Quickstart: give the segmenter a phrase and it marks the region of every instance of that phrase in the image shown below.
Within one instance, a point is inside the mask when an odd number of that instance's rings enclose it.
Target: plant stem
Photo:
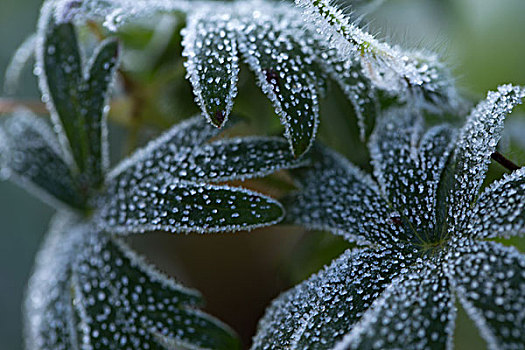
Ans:
[[[0,114],[9,114],[20,108],[28,109],[37,114],[44,114],[48,113],[45,104],[39,101],[35,100],[19,100],[4,98],[0,98]]]
[[[519,170],[519,166],[518,166],[510,160],[497,151],[493,153],[492,152],[491,158],[507,169],[511,171]]]

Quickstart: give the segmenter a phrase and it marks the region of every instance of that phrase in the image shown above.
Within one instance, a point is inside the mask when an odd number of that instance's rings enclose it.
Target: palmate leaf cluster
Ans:
[[[412,110],[393,110],[380,119],[369,144],[375,180],[334,152],[321,148],[315,150],[316,165],[306,170],[294,170],[300,190],[286,199],[287,221],[312,228],[328,230],[363,246],[354,250],[348,250],[320,272],[277,298],[268,309],[259,326],[252,349],[301,349],[312,346],[321,349],[451,349],[456,310],[455,301],[456,297],[479,328],[490,349],[522,349],[525,344],[525,256],[515,249],[487,239],[525,234],[524,205],[525,171],[521,168],[493,183],[479,194],[491,157],[500,138],[505,117],[525,96],[523,88],[506,85],[493,92],[472,111],[463,127],[459,131],[449,125],[434,126],[425,132],[421,116]]]
[[[395,98],[399,104],[408,104],[438,112],[454,112],[460,103],[451,75],[436,55],[393,47],[379,41],[357,26],[345,25],[344,38],[336,39],[336,34],[326,33],[321,29],[327,27],[306,25],[301,10],[292,4],[267,1],[237,1],[229,2],[203,1],[117,1],[97,0],[81,1],[60,0],[48,2],[48,7],[56,10],[58,16],[83,22],[91,20],[101,23],[111,32],[125,31],[126,24],[154,19],[165,14],[184,14],[185,24],[182,33],[182,44],[188,78],[192,86],[196,101],[209,121],[221,128],[230,116],[238,90],[239,63],[244,62],[253,71],[258,84],[270,100],[285,129],[284,135],[289,140],[291,151],[298,157],[310,148],[316,136],[319,120],[319,102],[325,94],[328,81],[333,80],[340,86],[353,105],[358,118],[362,138],[366,136],[380,108],[381,97]],[[336,13],[330,22],[348,21],[342,14]],[[302,4],[312,11],[320,3]]]
[[[305,163],[291,155],[285,140],[273,137],[217,138],[220,131],[198,116],[175,126],[112,169],[108,171],[106,117],[109,95],[119,60],[119,43],[112,39],[101,42],[89,62],[85,64],[77,42],[75,30],[71,22],[57,23],[54,16],[42,18],[44,31],[37,55],[41,88],[53,121],[53,127],[29,112],[21,111],[4,121],[1,128],[2,171],[23,186],[31,188],[59,210],[37,259],[35,270],[30,282],[25,306],[27,347],[32,349],[113,348],[145,349],[166,348],[202,348],[233,349],[239,347],[238,339],[228,326],[197,309],[202,303],[202,297],[156,270],[135,253],[123,240],[125,236],[146,231],[191,232],[212,232],[248,230],[280,221],[284,213],[281,205],[271,198],[249,190],[214,183],[266,175],[284,167],[294,167]]]
[[[37,34],[24,46],[34,45],[37,61],[35,70],[52,123],[21,110],[0,125],[0,171],[58,208],[30,279],[25,307],[27,348],[35,349],[158,349],[235,349],[241,346],[233,330],[217,319],[199,310],[203,297],[156,270],[126,244],[127,236],[152,231],[214,233],[247,230],[284,222],[340,235],[359,247],[345,252],[316,274],[274,300],[259,323],[252,349],[379,349],[392,348],[433,349],[452,348],[456,298],[467,311],[492,349],[521,349],[525,347],[525,257],[515,249],[493,241],[498,238],[524,235],[524,176],[523,167],[482,189],[490,159],[500,139],[504,118],[525,96],[523,88],[504,85],[473,109],[462,129],[445,124],[426,129],[423,114],[458,113],[464,106],[446,66],[432,53],[402,49],[374,38],[328,0],[298,0],[296,4],[256,0],[226,2],[169,0],[51,0],[44,2]],[[112,90],[130,94],[129,63],[130,26],[166,20],[176,28],[167,42],[153,32],[150,47],[166,45],[157,59],[164,60],[180,43],[187,78],[201,113],[174,126],[110,170],[106,119]],[[368,140],[373,175],[365,173],[340,155],[315,142],[321,113],[320,102],[335,82],[355,109],[361,141]],[[285,138],[260,136],[221,138],[221,128],[232,125],[242,65],[252,71],[259,87],[270,101],[283,126]],[[269,175],[280,169],[289,169],[297,189],[279,201],[268,196],[225,183]],[[96,38],[95,48],[79,45],[77,31],[89,29]]]

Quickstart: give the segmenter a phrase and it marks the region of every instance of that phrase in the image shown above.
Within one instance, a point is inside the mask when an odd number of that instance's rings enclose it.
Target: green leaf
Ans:
[[[179,161],[186,159],[188,152],[204,144],[205,142],[219,134],[222,131],[203,120],[202,116],[199,115],[177,124],[160,136],[148,143],[146,147],[138,150],[115,167],[108,175],[109,178],[117,178],[127,172],[132,172],[143,171],[147,173],[144,176],[151,172],[148,169],[154,168],[153,172],[162,170],[158,165],[161,162],[169,164],[177,165]]]
[[[118,43],[113,40],[104,41],[96,51],[93,58],[85,72],[74,27],[71,23],[56,23],[52,14],[46,24],[43,42],[37,53],[38,64],[42,67],[43,72],[40,76],[40,84],[44,97],[48,102],[48,107],[58,130],[61,141],[67,155],[71,154],[72,162],[87,190],[91,187],[98,187],[103,181],[103,173],[107,165],[106,134],[105,117],[110,85],[112,81],[117,63],[118,49]]]
[[[100,225],[109,231],[122,234],[139,233],[147,231],[190,232],[206,233],[245,230],[249,230],[262,226],[274,224],[280,221],[284,214],[282,206],[272,198],[247,190],[225,186],[218,186],[193,183],[179,180],[166,173],[158,173],[156,177],[144,181],[130,177],[121,177],[108,191],[108,197],[104,200],[105,204],[99,214]]]
[[[85,115],[86,121],[85,125],[86,129],[87,137],[89,141],[89,154],[86,175],[91,177],[91,182],[96,185],[100,185],[104,180],[105,173],[109,164],[107,138],[107,125],[106,118],[110,87],[113,80],[115,71],[118,63],[119,49],[119,44],[117,40],[113,39],[107,39],[98,46],[88,67],[87,88],[83,95],[83,103],[87,111]]]
[[[448,214],[450,218],[450,231],[457,231],[467,224],[469,218],[467,214],[478,195],[490,162],[490,156],[494,152],[501,137],[505,118],[515,106],[521,103],[525,94],[525,90],[519,87],[508,85],[504,85],[499,87],[497,92],[489,92],[487,98],[476,106],[468,117],[459,135],[453,164],[455,185],[450,191],[447,198]]]
[[[174,178],[191,181],[219,182],[265,176],[281,169],[297,167],[305,164],[307,160],[291,155],[284,139],[275,137],[248,137],[217,140],[207,144],[203,143],[221,131],[208,124],[199,116],[177,125],[125,160],[111,172],[110,177],[117,179],[133,172],[132,176],[144,179],[156,177],[159,172],[169,172]]]
[[[521,236],[525,235],[525,202],[523,199],[525,196],[525,168],[520,168],[512,173],[504,176],[504,178],[489,185],[481,195],[473,208],[472,218],[469,224],[473,233],[474,237],[482,239],[501,237],[508,237],[516,235]]]
[[[77,249],[79,236],[76,229],[72,229],[76,218],[63,212],[53,218],[50,226],[49,233],[44,240],[43,244],[36,257],[36,265],[29,280],[24,305],[24,325],[25,329],[24,336],[25,347],[29,349],[48,350],[67,350],[78,348],[78,340],[75,321],[77,320],[73,307],[73,296],[71,292],[71,260]],[[66,232],[76,234],[77,240],[66,238]]]
[[[460,104],[457,91],[450,73],[436,55],[424,53],[420,51],[408,50],[404,51],[398,46],[391,46],[387,43],[380,41],[362,28],[333,3],[328,0],[295,0],[296,5],[303,8],[307,28],[320,34],[319,40],[335,51],[341,60],[358,60],[364,68],[361,72],[369,78],[370,86],[380,89],[419,109],[427,109],[435,112],[444,111],[454,111]]]
[[[36,190],[38,195],[42,195],[44,200],[56,204],[63,203],[78,208],[84,208],[86,200],[81,193],[68,165],[63,158],[61,149],[52,130],[46,122],[28,112],[17,112],[8,119],[0,130],[0,147],[4,164],[13,179],[23,187]]]
[[[61,126],[66,138],[61,139],[66,149],[71,150],[73,159],[80,170],[84,170],[84,162],[88,155],[88,141],[85,132],[85,122],[80,110],[82,97],[78,87],[82,84],[83,75],[81,58],[78,48],[77,38],[72,23],[57,24],[51,15],[47,26],[43,44],[37,51],[38,60],[44,70],[40,77],[41,88],[45,98],[49,100],[48,106],[56,124]]]
[[[202,302],[200,295],[194,291],[189,290],[155,270],[121,241],[107,238],[91,244],[83,252],[78,266],[73,273],[72,280],[75,298],[75,307],[80,317],[85,314],[85,326],[79,328],[79,338],[97,349],[118,348],[129,347],[133,349],[143,349],[148,347],[154,349],[191,348],[214,349],[239,349],[240,345],[231,329],[218,320],[196,309]]]
[[[328,230],[336,234],[341,234],[345,239],[362,243],[366,242],[388,246],[399,242],[399,237],[405,237],[404,229],[396,223],[396,213],[391,210],[387,202],[383,198],[378,187],[369,176],[358,169],[342,156],[326,149],[317,148],[312,153],[312,160],[313,166],[309,168],[294,170],[293,173],[300,187],[300,191],[291,195],[284,201],[287,213],[286,221],[314,229]]]
[[[521,349],[525,343],[525,313],[525,256],[517,251],[514,247],[506,247],[496,242],[474,242],[466,240],[459,242],[457,249],[450,254],[456,258],[448,260],[448,272],[460,301],[464,308],[480,330],[480,335],[487,341],[489,349]]]
[[[111,231],[125,234],[135,232],[153,231],[157,230],[175,232],[214,232],[247,230],[280,222],[284,214],[282,206],[272,198],[251,191],[225,186],[212,186],[204,182],[235,180],[267,175],[279,169],[300,166],[304,161],[296,160],[287,150],[283,139],[258,137],[221,140],[208,144],[202,144],[214,129],[203,120],[193,119],[174,127],[123,162],[111,174],[105,194],[95,206],[102,208],[98,216],[101,225]]]
[[[231,17],[223,15],[218,16],[209,11],[197,11],[189,16],[184,34],[183,45],[184,49],[183,54],[188,59],[186,63],[187,76],[192,84],[197,103],[201,106],[204,115],[211,123],[220,128],[225,124],[231,112],[233,105],[233,100],[237,92],[238,70],[238,57],[235,33],[232,29],[232,21]]]
[[[375,175],[384,193],[393,209],[398,211],[409,235],[408,239],[415,244],[424,244],[429,241],[434,241],[436,235],[441,233],[436,224],[436,199],[439,183],[452,147],[453,133],[448,126],[442,125],[432,129],[421,137],[423,126],[421,117],[411,110],[397,109],[388,112],[384,117],[379,120],[371,137],[369,146]]]
[[[354,326],[352,330],[335,348],[340,349],[448,349],[452,343],[455,315],[454,297],[450,289],[450,284],[441,267],[433,262],[427,261],[411,267],[411,272],[401,276],[394,281],[374,303],[370,310],[365,313],[359,323]]]
[[[335,49],[328,49],[319,43],[317,47],[317,59],[319,63],[330,76],[340,87],[353,106],[357,117],[360,137],[363,142],[370,134],[375,121],[378,117],[380,112],[380,108],[376,89],[374,88],[373,84],[363,73],[363,68],[361,64],[358,60],[341,60]]]
[[[242,180],[255,177],[263,177],[281,169],[293,168],[305,165],[308,161],[301,158],[297,159],[289,152],[288,145],[284,139],[276,137],[256,137],[249,137],[225,139],[206,144],[190,153],[187,160],[180,163],[178,174],[181,179],[193,181],[200,180],[219,182],[234,180]]]
[[[316,135],[319,117],[319,109],[318,102],[321,77],[316,77],[314,73],[317,68],[313,58],[313,54],[299,44],[294,37],[295,32],[289,29],[291,18],[280,15],[273,17],[267,15],[263,16],[258,12],[249,17],[245,18],[239,33],[239,49],[247,63],[254,72],[263,91],[271,100],[277,113],[281,118],[281,122],[285,127],[285,136],[288,140],[292,151],[295,156],[299,156],[305,153],[311,146]]]
[[[286,292],[274,300],[259,323],[257,333],[254,339],[252,349],[290,349],[304,349],[312,347],[319,349],[330,349],[348,333],[374,301],[390,283],[392,278],[400,272],[406,261],[401,254],[385,249],[365,249],[353,251],[348,250],[317,274]]]
[[[360,27],[329,1],[298,0],[305,12],[288,2],[263,1],[240,3],[233,1],[220,2],[208,1],[196,3],[181,1],[162,2],[85,0],[68,10],[72,19],[79,22],[93,20],[103,24],[107,29],[129,39],[138,36],[129,34],[130,24],[146,22],[151,27],[151,19],[163,15],[184,14],[187,19],[183,43],[188,78],[193,87],[197,101],[207,118],[216,125],[222,126],[230,113],[238,82],[237,51],[241,53],[246,62],[255,73],[260,86],[271,101],[285,128],[285,134],[295,155],[300,156],[310,147],[316,135],[319,116],[318,105],[329,75],[340,85],[354,106],[357,113],[362,139],[366,138],[378,112],[377,93],[431,112],[457,112],[462,102],[455,88],[455,82],[446,66],[432,53],[403,49],[380,41]],[[68,0],[61,0],[52,2],[60,10]]]
[[[122,242],[105,233],[95,231],[91,225],[79,222],[77,217],[63,213],[56,218],[37,260],[37,266],[31,278],[25,307],[27,312],[27,344],[29,348],[48,349],[70,349],[81,348],[104,349],[195,349],[240,349],[240,343],[231,329],[218,320],[195,308],[203,302],[199,292],[188,289],[154,269]]]

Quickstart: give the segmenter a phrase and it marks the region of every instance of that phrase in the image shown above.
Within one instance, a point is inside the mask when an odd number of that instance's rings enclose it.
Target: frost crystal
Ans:
[[[338,8],[331,4],[330,0],[295,0],[296,4],[304,9],[306,20],[312,31],[316,31],[329,42],[330,47],[334,49],[339,57],[344,60],[349,56],[358,60],[366,68],[362,71],[377,87],[395,94],[414,97],[425,107],[435,109],[441,103],[448,104],[447,108],[455,108],[457,104],[457,94],[452,83],[452,78],[435,54],[427,55],[421,52],[406,52],[397,47],[381,42],[349,20]]]
[[[256,0],[227,2],[204,1],[161,1],[90,0],[79,2],[68,0],[48,0],[43,13],[52,12],[60,21],[79,20],[97,20],[110,30],[118,33],[122,26],[139,18],[151,20],[158,14],[185,13],[187,25],[182,31],[183,54],[186,58],[187,77],[192,85],[196,100],[208,120],[219,128],[226,122],[233,108],[233,100],[236,95],[240,55],[255,74],[258,84],[271,101],[285,128],[285,135],[294,154],[298,157],[310,148],[316,135],[319,118],[319,100],[324,92],[328,77],[337,82],[355,107],[362,138],[366,136],[370,122],[377,114],[377,89],[397,98],[399,102],[412,104],[436,111],[455,111],[458,105],[458,96],[449,73],[435,55],[418,52],[407,52],[380,42],[346,19],[334,7],[323,1],[299,1],[307,10],[307,23],[322,24],[320,33],[311,25],[305,25],[301,11],[291,4]]]
[[[522,235],[525,231],[525,173],[522,167],[487,187],[478,198],[478,193],[490,159],[501,133],[504,118],[524,96],[522,87],[502,86],[474,109],[455,141],[455,131],[448,124],[434,127],[425,132],[420,117],[410,110],[394,110],[381,118],[370,140],[369,146],[377,184],[338,155],[321,148],[315,150],[312,158],[317,161],[312,167],[293,171],[301,190],[286,200],[287,221],[315,228],[328,230],[369,247],[346,252],[317,274],[278,297],[267,310],[259,325],[252,349],[302,349],[315,344],[315,349],[451,349],[454,328],[456,296],[478,326],[490,349],[522,349],[525,342],[525,256],[516,250],[485,239],[513,235]]]
[[[218,320],[195,309],[202,304],[202,298],[197,292],[186,288],[162,274],[146,263],[125,244],[107,234],[95,231],[88,223],[81,223],[72,215],[64,212],[56,217],[44,245],[37,258],[35,271],[29,282],[29,290],[25,305],[26,317],[26,344],[29,349],[67,350],[72,348],[89,349],[143,349],[186,348],[196,346],[200,348],[229,349],[239,348],[239,344],[230,329]]]
[[[279,222],[284,215],[282,205],[272,198],[246,189],[215,183],[267,175],[277,170],[304,165],[305,161],[292,155],[286,140],[274,137],[252,137],[209,140],[219,135],[219,129],[212,127],[200,115],[177,125],[108,172],[106,168],[106,115],[110,89],[118,62],[119,44],[113,39],[102,41],[89,62],[84,65],[73,24],[44,15],[40,24],[43,35],[37,53],[43,99],[51,110],[53,126],[27,112],[17,112],[0,125],[0,176],[7,175],[24,186],[36,189],[49,203],[56,205],[59,211],[36,261],[36,267],[29,284],[26,302],[26,340],[28,349],[238,349],[241,345],[232,330],[216,319],[196,309],[203,302],[199,294],[183,287],[144,262],[117,236],[156,230],[179,233],[247,230]]]

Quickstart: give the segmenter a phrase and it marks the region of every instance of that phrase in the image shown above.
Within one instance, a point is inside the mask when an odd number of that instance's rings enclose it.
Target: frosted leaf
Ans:
[[[298,167],[307,164],[306,160],[294,157],[289,151],[286,140],[276,137],[244,137],[219,140],[202,146],[189,154],[188,159],[180,164],[178,174],[180,178],[190,180],[198,179],[207,181],[220,182],[234,180],[243,180],[249,178],[266,176],[278,170]]]
[[[85,0],[81,1],[75,0],[47,0],[46,3],[51,5],[46,11],[55,11],[55,16],[61,21],[71,21],[73,20],[81,22],[88,20],[93,20],[100,21],[106,29],[112,32],[116,32],[122,27],[126,25],[140,20],[147,19],[151,21],[156,20],[156,14],[179,11],[187,12],[195,8],[195,5],[201,3],[201,1],[193,0],[178,0],[174,1],[158,0]]]
[[[398,240],[406,235],[403,228],[397,222],[398,215],[390,209],[389,205],[382,197],[378,187],[369,176],[361,171],[351,164],[342,156],[332,151],[316,149],[312,168],[297,170],[294,174],[301,188],[299,192],[292,195],[284,201],[287,212],[286,221],[305,226],[312,229],[328,230],[334,233],[343,235],[348,241],[369,242],[389,246],[396,244],[403,245]]]
[[[138,21],[155,22],[160,15],[184,13],[188,19],[188,26],[184,30],[184,54],[187,58],[188,77],[193,86],[197,101],[208,118],[216,125],[222,125],[229,115],[236,92],[237,74],[237,47],[248,64],[255,72],[259,83],[272,102],[284,125],[294,153],[299,156],[309,148],[315,135],[318,121],[318,100],[324,89],[328,75],[339,84],[356,109],[362,139],[366,137],[377,113],[377,90],[402,102],[437,113],[444,111],[456,112],[461,103],[449,72],[435,54],[417,51],[406,51],[379,41],[348,20],[342,13],[326,1],[299,0],[307,9],[306,26],[301,10],[291,4],[266,1],[244,1],[222,2],[211,1],[117,0],[48,0],[46,13],[51,12],[62,21],[86,22],[95,20],[111,31],[118,32],[127,24]]]
[[[447,199],[449,208],[448,214],[451,219],[451,230],[459,229],[467,220],[467,212],[476,197],[484,179],[490,160],[490,156],[494,152],[501,137],[504,119],[516,105],[520,104],[522,99],[525,95],[525,90],[509,85],[504,85],[499,87],[497,92],[489,92],[487,98],[476,106],[469,116],[460,133],[455,151],[454,170],[455,185],[452,189]]]
[[[13,55],[5,71],[4,76],[5,76],[4,83],[4,91],[8,94],[13,94],[17,89],[19,85],[22,73],[30,60],[35,55],[36,39],[37,38],[35,34],[30,34],[24,41],[17,49]]]
[[[191,181],[223,182],[233,180],[243,180],[249,178],[266,176],[280,169],[297,167],[306,164],[305,160],[296,158],[289,152],[288,145],[284,139],[275,137],[244,137],[220,140],[194,148],[181,148],[177,150],[175,147],[168,148],[160,146],[150,153],[149,157],[140,162],[136,162],[135,166],[117,177],[127,176],[128,171],[134,177],[143,181],[155,177],[161,172],[169,172],[174,178]]]
[[[362,316],[367,309],[388,285],[393,277],[403,271],[410,258],[386,249],[373,250],[369,249],[354,251],[347,251],[317,274],[288,291],[282,294],[272,302],[258,326],[258,331],[253,340],[252,349],[303,349],[311,347],[322,349],[331,349],[335,343],[341,339]]]
[[[140,178],[122,177],[116,182],[110,185],[109,195],[104,201],[104,206],[99,214],[100,218],[100,225],[107,230],[121,234],[138,233],[149,231],[188,232],[218,232],[248,230],[263,226],[274,224],[280,221],[284,213],[280,204],[271,198],[252,191],[225,186],[217,186],[181,181],[166,174],[159,173],[156,178],[144,180]]]
[[[525,168],[521,168],[511,174],[506,174],[503,179],[495,182],[488,186],[480,196],[473,209],[472,216],[468,224],[475,237],[483,239],[487,238],[508,237],[514,235],[525,235]]]
[[[88,166],[92,171],[92,175],[102,178],[96,182],[101,181],[109,165],[109,160],[107,138],[107,127],[106,116],[108,111],[109,95],[110,86],[113,81],[114,73],[117,67],[119,51],[119,45],[117,41],[113,39],[107,39],[98,46],[91,60],[87,66],[88,75],[86,79],[87,89],[84,93],[83,97],[87,103],[86,124],[86,131],[89,141],[90,155]]]
[[[452,347],[452,338],[454,327],[455,313],[454,298],[450,289],[450,284],[440,266],[429,261],[412,266],[410,273],[404,274],[391,283],[365,314],[348,335],[334,347],[334,350],[353,349],[443,349]]]
[[[508,86],[500,88],[500,93],[489,96],[490,103],[476,109],[460,132],[460,141],[456,142],[455,131],[448,125],[438,125],[424,133],[421,118],[408,110],[392,110],[378,121],[369,145],[377,186],[367,175],[356,171],[343,157],[316,150],[309,155],[314,162],[311,167],[291,171],[301,188],[286,201],[287,221],[340,234],[367,227],[356,235],[345,234],[347,238],[361,237],[371,248],[400,253],[395,257],[385,256],[381,263],[395,265],[396,276],[386,277],[377,282],[384,289],[388,281],[393,283],[374,302],[366,306],[353,324],[341,324],[333,315],[334,301],[343,299],[349,291],[341,287],[328,296],[319,286],[331,286],[332,276],[340,276],[325,271],[337,270],[343,255],[329,268],[280,296],[269,308],[260,325],[255,345],[261,348],[305,348],[309,346],[321,349],[415,348],[452,348],[454,309],[452,292],[456,293],[492,349],[522,349],[524,344],[525,314],[525,258],[514,249],[492,242],[472,242],[471,238],[486,239],[506,235],[523,233],[524,171],[520,169],[489,186],[473,204],[480,186],[473,189],[469,181],[473,178],[482,180],[491,154],[495,149],[506,111],[518,103],[521,90]],[[458,175],[458,159],[469,163],[464,178]],[[452,190],[457,202],[454,212],[447,197]],[[371,189],[385,204],[371,202]],[[359,277],[351,276],[346,283],[360,283]],[[323,328],[315,328],[317,318],[322,319]],[[465,222],[458,227],[459,218]]]
[[[55,222],[37,260],[37,266],[29,284],[29,290],[25,305],[27,313],[27,348],[50,349],[70,349],[74,348],[111,349],[124,348],[141,349],[194,348],[235,349],[240,347],[231,330],[219,321],[195,309],[203,301],[198,293],[184,287],[162,274],[146,263],[123,243],[106,234],[94,231],[89,224],[74,224],[79,219],[62,214]]]
[[[374,168],[374,173],[384,193],[392,207],[400,213],[402,221],[409,235],[408,239],[413,243],[421,245],[425,242],[432,241],[442,228],[436,226],[436,199],[438,187],[442,173],[451,150],[453,133],[448,126],[440,126],[433,129],[420,138],[423,126],[421,117],[410,110],[392,110],[379,120],[371,137],[369,147]]]
[[[93,242],[82,251],[79,263],[75,268],[72,281],[75,288],[75,306],[79,314],[87,316],[80,328],[79,337],[89,339],[88,343],[95,349],[119,348],[128,347],[133,349],[158,348],[183,348],[238,349],[239,344],[232,332],[225,324],[193,308],[203,302],[197,292],[183,288],[174,281],[156,271],[133,252],[122,242],[107,237]]]
[[[188,77],[192,85],[197,102],[201,107],[206,118],[217,127],[222,127],[229,116],[233,106],[233,100],[237,92],[238,68],[238,61],[237,44],[233,27],[231,16],[227,15],[214,15],[213,12],[201,11],[190,15],[187,20],[187,26],[183,32],[183,55],[188,59],[185,63]]]
[[[4,123],[0,132],[1,144],[0,148],[8,174],[23,187],[33,189],[46,200],[53,198],[52,203],[58,204],[57,199],[64,204],[79,208],[84,207],[85,199],[80,194],[77,184],[68,166],[64,160],[60,146],[52,130],[46,122],[28,112],[18,111]]]
[[[57,25],[51,18],[47,24],[44,38],[38,39],[44,42],[37,45],[37,65],[42,71],[39,75],[40,86],[43,94],[42,99],[47,102],[57,129],[64,131],[58,134],[68,156],[72,152],[73,161],[78,162],[77,166],[81,168],[83,155],[88,152],[81,149],[86,147],[86,141],[82,142],[85,137],[79,137],[84,134],[83,121],[79,118],[78,103],[82,99],[78,90],[82,75],[81,59],[76,36],[72,24]],[[74,141],[75,145],[69,144]]]
[[[480,242],[464,241],[459,243],[456,251],[451,253],[448,269],[458,296],[464,308],[480,330],[480,334],[487,342],[490,349],[522,349],[525,341],[525,257],[513,247],[506,247],[496,242]]]
[[[447,207],[445,198],[446,190],[449,186],[450,175],[449,177],[450,168],[448,165],[455,146],[457,131],[448,124],[442,124],[431,128],[424,134],[419,144],[418,150],[420,161],[420,166],[424,169],[426,181],[425,185],[433,196],[422,199],[427,206],[431,210],[430,214],[422,214],[423,216],[428,215],[432,218],[434,230],[430,234],[430,241],[438,241],[446,235],[446,223]]]
[[[301,155],[307,151],[312,144],[316,134],[319,115],[319,94],[318,87],[322,78],[315,76],[316,67],[314,62],[313,55],[307,51],[296,32],[289,29],[294,21],[290,17],[277,14],[264,15],[255,10],[251,16],[244,16],[239,31],[239,49],[247,63],[254,72],[263,91],[271,100],[285,128],[285,135],[289,141],[292,152],[297,156]]]
[[[317,55],[317,59],[319,63],[335,82],[337,82],[353,106],[357,117],[361,140],[365,140],[367,135],[371,134],[371,128],[373,124],[380,112],[380,108],[378,100],[377,92],[372,83],[363,73],[363,69],[359,60],[355,59],[350,59],[342,60],[338,55],[335,49],[327,49],[319,44]]]
[[[220,133],[220,129],[214,127],[208,123],[199,115],[184,121],[174,126],[151,142],[145,147],[136,151],[129,157],[125,159],[113,169],[107,177],[114,178],[127,171],[135,171],[134,167],[151,167],[163,159],[178,154],[183,155],[178,160],[185,159],[187,153],[191,150],[203,144]],[[174,162],[178,161],[175,158]]]
[[[37,64],[42,70],[39,79],[43,97],[52,115],[55,126],[67,155],[71,154],[71,159],[81,176],[80,180],[86,183],[86,187],[99,186],[102,182],[107,160],[105,120],[106,108],[110,86],[118,60],[118,43],[113,40],[107,40],[100,44],[84,72],[82,65],[82,60],[78,45],[75,31],[71,23],[56,23],[53,16],[45,17],[41,19],[45,34],[37,50]]]
[[[71,269],[70,258],[72,253],[70,249],[78,244],[75,240],[71,239],[66,243],[63,239],[64,234],[70,230],[75,218],[71,216],[62,214],[55,217],[52,221],[48,235],[36,257],[35,267],[29,282],[24,307],[24,340],[27,349],[52,350],[67,350],[78,347],[77,333],[73,322],[75,318],[72,297],[70,290],[70,283]],[[79,234],[74,235],[78,241]]]
[[[363,67],[363,72],[377,88],[384,90],[420,107],[436,111],[443,110],[454,110],[459,104],[455,87],[451,75],[436,55],[413,51],[404,51],[396,46],[392,46],[378,40],[350,21],[348,17],[328,0],[295,0],[296,4],[304,9],[305,21],[311,31],[317,31],[324,40],[335,50],[342,60],[351,59],[356,59],[360,61]]]
[[[278,138],[252,137],[221,140],[208,144],[202,144],[208,137],[217,133],[216,129],[201,119],[193,119],[174,127],[123,162],[110,174],[105,195],[95,201],[94,206],[104,208],[100,213],[101,226],[120,233],[140,232],[158,230],[174,232],[218,232],[230,230],[247,230],[276,223],[282,219],[283,210],[280,204],[271,198],[251,191],[225,186],[211,186],[203,182],[223,181],[263,176],[280,169],[299,166],[305,163],[302,159],[295,159],[287,150],[285,141]]]

